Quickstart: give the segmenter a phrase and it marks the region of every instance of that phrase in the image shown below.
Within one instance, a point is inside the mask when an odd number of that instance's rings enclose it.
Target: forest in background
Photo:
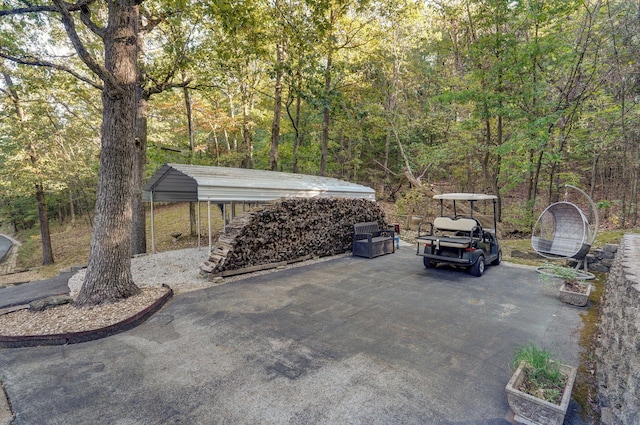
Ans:
[[[375,187],[378,198],[393,201],[406,214],[419,214],[435,189],[498,194],[503,221],[519,231],[529,230],[540,207],[560,197],[565,182],[582,188],[596,200],[608,222],[615,227],[637,226],[640,172],[640,123],[637,105],[640,93],[640,4],[628,1],[506,0],[471,1],[240,0],[211,2],[146,1],[141,4],[141,47],[138,66],[139,102],[136,142],[144,147],[147,177],[166,162],[268,169],[336,177]],[[38,225],[39,204],[50,217],[72,222],[77,214],[90,221],[96,189],[102,110],[99,85],[50,16],[24,14],[0,27],[0,188],[2,221],[20,230]],[[25,4],[8,0],[0,6],[0,12]],[[90,51],[100,57],[98,44],[85,43]]]

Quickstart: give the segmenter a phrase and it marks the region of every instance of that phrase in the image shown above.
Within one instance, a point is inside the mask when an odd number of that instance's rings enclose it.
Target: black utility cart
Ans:
[[[424,222],[419,224],[417,239],[417,255],[422,256],[425,268],[432,268],[442,263],[468,269],[471,275],[480,277],[484,272],[486,264],[497,265],[501,262],[502,254],[498,241],[496,229],[497,229],[496,208],[497,197],[493,195],[466,193],[447,193],[432,197],[440,202],[440,215],[431,222]],[[484,228],[478,217],[478,202],[492,202],[493,228]],[[453,216],[444,216],[445,201],[447,206],[453,208]],[[468,212],[458,211],[461,203],[468,204]],[[473,216],[476,209],[476,217]]]

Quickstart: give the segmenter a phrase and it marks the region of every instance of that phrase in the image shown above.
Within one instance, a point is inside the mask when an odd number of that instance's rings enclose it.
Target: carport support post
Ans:
[[[208,204],[208,234],[209,248],[209,252],[211,252],[212,248],[212,242],[211,223],[211,202],[209,199]]]
[[[197,243],[198,251],[200,250],[201,246],[200,238],[201,232],[201,215],[200,206],[200,202],[198,199],[197,204],[197,211],[198,209],[197,216]]]
[[[154,254],[156,253],[155,249],[154,220],[154,201],[153,196],[154,192],[155,191],[151,190],[150,195],[150,202],[151,204],[150,208],[151,220],[151,239],[152,253]]]
[[[223,203],[222,215],[223,217],[223,231],[226,231],[226,227],[227,221],[226,216],[227,218],[227,212],[226,203]]]

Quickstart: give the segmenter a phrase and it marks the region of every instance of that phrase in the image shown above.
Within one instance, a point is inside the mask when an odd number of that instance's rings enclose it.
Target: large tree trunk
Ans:
[[[188,132],[190,152],[191,160],[191,165],[193,162],[193,158],[195,151],[195,133],[193,124],[192,103],[188,87],[184,86],[183,89],[184,98],[185,106],[185,110],[187,121]]]
[[[399,89],[398,89],[401,77],[400,72],[400,68],[401,64],[398,49],[398,31],[394,29],[393,36],[393,71],[389,82],[390,86],[389,94],[385,106],[387,116],[389,121],[394,121],[398,102]],[[383,199],[386,197],[386,189],[390,182],[389,161],[392,132],[389,127],[386,134],[384,153],[384,160],[383,164],[384,170],[384,174],[381,195]]]
[[[243,149],[245,149],[245,154],[241,162],[241,168],[253,168],[253,130],[249,114],[253,96],[251,92],[252,88],[247,85],[249,84],[244,84],[242,90],[242,123]]]
[[[639,208],[638,208],[640,181],[640,142],[634,136],[633,154],[632,169],[631,194],[630,217],[632,226],[636,227],[638,224],[638,214]]]
[[[302,137],[300,131],[300,123],[301,101],[301,96],[297,94],[296,99],[296,115],[295,120],[296,124],[294,141],[293,152],[293,172],[297,174],[299,170],[298,167],[298,151],[302,141]]]
[[[42,265],[49,265],[54,263],[53,250],[50,235],[50,231],[46,208],[45,196],[42,182],[35,183],[35,193],[38,209],[38,213],[41,237],[42,249]],[[29,142],[29,154],[31,163],[35,169],[37,169],[38,159],[32,144]]]
[[[119,2],[109,2],[108,25],[104,34],[105,58],[105,69],[111,78],[105,78],[102,96],[103,114],[100,164],[94,222],[86,277],[75,304],[80,307],[98,304],[126,298],[139,292],[139,288],[134,284],[131,273],[131,234],[134,155],[137,99],[137,77],[136,66],[138,45],[137,40],[138,32],[139,12],[136,0],[124,0]]]
[[[145,183],[146,163],[147,136],[148,116],[148,104],[149,96],[138,83],[136,90],[138,91],[137,98],[136,129],[134,167],[133,175],[134,183],[134,188],[132,204],[132,217],[131,244],[132,254],[134,255],[146,253],[147,248],[146,243],[146,213],[144,203],[142,199],[142,191]]]

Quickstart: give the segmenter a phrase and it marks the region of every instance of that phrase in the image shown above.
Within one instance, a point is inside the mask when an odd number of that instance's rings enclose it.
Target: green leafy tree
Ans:
[[[602,70],[601,78],[605,81],[602,94],[607,97],[598,103],[594,103],[594,113],[590,115],[592,130],[605,129],[598,145],[602,149],[595,149],[593,176],[595,181],[597,173],[602,175],[602,190],[612,198],[619,199],[621,204],[621,216],[618,224],[623,228],[628,220],[634,227],[639,223],[638,202],[640,187],[640,145],[638,136],[640,132],[638,104],[638,95],[640,91],[640,64],[637,59],[640,52],[640,42],[637,36],[640,26],[636,18],[640,12],[640,6],[635,2],[611,0],[604,2],[604,12],[602,18],[606,25],[603,31],[606,38],[606,56],[603,62],[609,65]],[[604,174],[609,174],[608,178],[604,179]],[[601,108],[603,101],[606,106]]]
[[[26,20],[47,20],[57,38],[50,39],[53,44],[59,40],[59,48],[72,48],[84,65],[80,72],[60,63],[55,63],[25,55],[25,45],[16,43],[16,52],[9,52],[6,44],[2,52],[3,57],[38,66],[46,66],[63,70],[102,89],[102,115],[100,165],[89,260],[86,278],[76,302],[79,307],[125,298],[140,291],[131,278],[131,218],[137,98],[137,77],[139,6],[135,1],[107,2],[106,7],[90,2],[71,4],[58,0],[25,6],[4,2],[0,14],[4,26],[19,27]],[[103,64],[98,58],[97,52],[103,53]],[[59,34],[66,34],[66,38],[62,38]],[[31,28],[31,34],[38,33]]]
[[[31,128],[31,124],[38,119],[38,113],[35,118],[29,119],[23,107],[23,100],[8,70],[3,66],[3,76],[7,89],[4,90],[11,102],[15,113],[15,123],[11,136],[12,142],[18,145],[14,150],[16,154],[4,164],[4,172],[7,173],[5,181],[10,181],[13,193],[20,193],[22,187],[30,187],[34,189],[37,204],[42,246],[42,265],[54,264],[53,248],[51,242],[50,232],[45,199],[45,178],[42,167],[39,149],[36,143],[42,140]],[[21,171],[20,175],[26,178],[27,182],[22,182],[18,179],[12,178],[15,171]],[[36,129],[40,129],[43,127],[37,124]]]
[[[20,122],[15,119],[14,97],[5,95],[3,106],[7,108],[7,114],[0,115],[0,125],[5,136],[0,149],[4,157],[1,177],[6,185],[10,185],[12,193],[29,193],[35,177],[41,182],[47,196],[59,200],[58,192],[65,192],[71,224],[75,223],[75,207],[83,208],[82,204],[87,201],[85,194],[95,190],[95,176],[97,172],[97,159],[99,148],[99,126],[100,108],[92,90],[76,84],[75,79],[56,72],[37,70],[32,67],[5,67],[5,79],[10,71],[13,76],[13,96],[19,96],[24,109],[20,112],[25,122]]]

